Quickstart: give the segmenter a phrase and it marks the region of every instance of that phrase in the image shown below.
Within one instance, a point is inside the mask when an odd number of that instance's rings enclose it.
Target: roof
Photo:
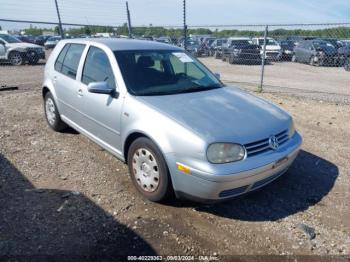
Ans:
[[[122,50],[183,50],[178,47],[171,45],[153,41],[133,39],[117,38],[82,38],[80,39],[69,39],[61,40],[70,43],[79,43],[86,44],[97,43],[102,44],[108,47],[113,51]]]

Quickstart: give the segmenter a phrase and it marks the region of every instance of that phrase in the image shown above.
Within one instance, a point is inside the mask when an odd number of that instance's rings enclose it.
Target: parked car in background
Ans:
[[[54,131],[62,131],[69,125],[121,160],[128,164],[130,177],[134,185],[141,195],[152,201],[163,201],[175,194],[179,198],[187,198],[199,201],[214,201],[228,199],[263,187],[285,173],[298,155],[303,140],[295,129],[292,117],[285,111],[265,100],[245,92],[238,88],[224,86],[217,77],[197,60],[182,49],[171,45],[149,41],[122,39],[76,39],[60,41],[46,63],[42,92],[47,123]]]
[[[266,39],[266,46],[265,55],[265,59],[273,61],[277,61],[281,59],[282,55],[282,49],[278,42],[275,39],[268,37]],[[261,47],[260,50],[261,55],[263,55],[264,38],[262,37],[258,38],[252,38],[252,43]]]
[[[186,44],[186,51],[193,55],[194,56],[200,56],[201,54],[201,49],[200,51],[201,46],[200,42],[198,40],[194,39],[187,39]],[[184,40],[181,45],[182,48],[184,48]]]
[[[227,61],[231,64],[235,63],[252,64],[257,64],[261,63],[260,46],[252,43],[249,38],[245,38],[241,37],[237,38],[231,37],[233,38],[228,38],[227,42],[222,48],[222,60]]]
[[[339,57],[336,49],[333,45],[328,42],[321,40],[308,40],[302,41],[294,48],[294,54],[292,60],[294,62],[308,63],[311,65],[319,66],[323,66],[330,65],[335,66],[339,65]]]
[[[34,40],[34,43],[41,46],[44,46],[45,43],[50,36],[46,36],[42,35],[41,36],[37,36]]]
[[[281,47],[282,52],[281,59],[283,61],[291,61],[292,59],[295,45],[294,41],[288,40],[281,40],[280,39],[279,44]]]
[[[168,44],[172,44],[172,41],[170,37],[164,36],[163,37],[159,37],[154,39],[155,41]]]
[[[37,64],[40,59],[45,59],[45,54],[44,50],[41,46],[29,43],[25,43],[14,37],[10,35],[6,34],[0,34],[0,60],[4,60],[9,62],[13,65],[21,65],[27,62],[30,64]]]
[[[62,39],[61,36],[52,36],[48,38],[44,45],[45,49],[50,49],[54,48],[61,39]]]
[[[21,42],[30,43],[35,43],[35,38],[33,36],[27,35],[16,35],[13,37],[15,37],[21,41]]]
[[[227,39],[225,38],[221,38],[214,40],[214,41],[210,47],[210,55],[211,55],[218,59],[219,58],[221,58],[222,54],[222,46],[226,44],[227,43]]]
[[[217,39],[214,37],[207,37],[202,40],[202,46],[203,54],[207,56],[211,56],[211,47],[212,43]]]

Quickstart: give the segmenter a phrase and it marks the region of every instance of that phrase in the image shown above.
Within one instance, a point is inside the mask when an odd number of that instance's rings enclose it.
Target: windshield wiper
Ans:
[[[184,93],[197,92],[210,90],[215,89],[222,87],[221,85],[211,85],[209,86],[194,86],[187,89],[182,90],[178,93]]]

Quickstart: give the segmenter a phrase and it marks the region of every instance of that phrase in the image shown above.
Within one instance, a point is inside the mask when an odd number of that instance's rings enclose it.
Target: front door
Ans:
[[[123,98],[116,95],[100,94],[88,92],[88,83],[105,81],[110,86],[116,88],[116,83],[113,71],[108,57],[104,50],[94,46],[90,46],[86,56],[79,83],[79,91],[81,94],[79,108],[83,120],[82,128],[93,138],[116,153],[120,154],[121,147],[120,134],[121,128],[120,121],[123,102]]]

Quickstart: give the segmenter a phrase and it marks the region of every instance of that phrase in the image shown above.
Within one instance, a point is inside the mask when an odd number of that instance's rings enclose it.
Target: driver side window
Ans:
[[[84,67],[83,69],[81,82],[87,85],[92,82],[107,82],[110,87],[115,87],[115,80],[113,72],[108,58],[105,52],[99,48],[91,46],[88,51],[85,61]]]

